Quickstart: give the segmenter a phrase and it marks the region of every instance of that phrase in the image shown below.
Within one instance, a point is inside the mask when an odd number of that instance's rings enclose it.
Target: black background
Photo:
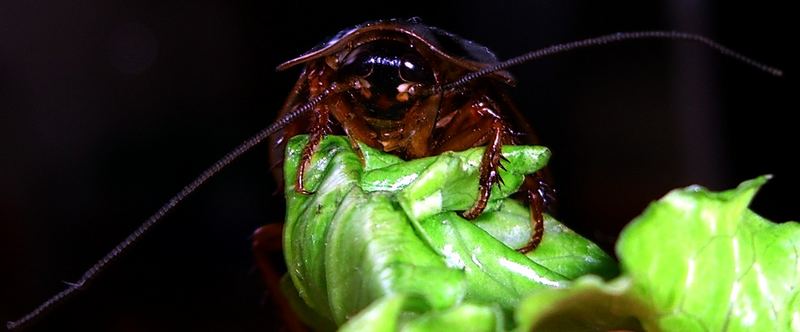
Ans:
[[[235,145],[272,121],[299,71],[275,73],[273,68],[348,26],[379,18],[421,16],[425,21],[484,44],[504,59],[549,44],[626,30],[672,29],[703,33],[747,55],[785,69],[786,78],[774,78],[702,47],[684,42],[651,41],[597,48],[548,58],[512,70],[520,82],[513,94],[544,142],[553,152],[552,169],[560,195],[559,218],[610,250],[620,228],[669,189],[696,183],[715,189],[729,188],[760,174],[775,174],[753,204],[754,210],[775,221],[799,219],[796,190],[800,182],[792,156],[798,152],[794,118],[799,106],[789,93],[797,57],[789,55],[791,17],[787,2],[673,1],[566,2],[562,1],[498,1],[319,3],[304,1],[137,1],[77,0],[73,1],[3,1],[0,8],[0,320],[16,318],[73,281],[183,185]],[[267,148],[260,146],[207,185],[87,290],[46,317],[32,330],[133,331],[251,331],[275,329],[249,249],[251,232],[266,222],[282,220],[277,207],[283,203],[267,170]],[[680,228],[663,236],[681,237]]]

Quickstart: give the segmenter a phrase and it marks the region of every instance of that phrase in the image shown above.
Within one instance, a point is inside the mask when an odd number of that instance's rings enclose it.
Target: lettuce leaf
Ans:
[[[544,240],[536,250],[523,256],[513,249],[525,245],[530,236],[528,208],[508,196],[517,191],[525,176],[545,166],[550,153],[545,147],[509,146],[502,151],[507,160],[501,173],[505,184],[494,187],[487,211],[473,222],[461,218],[457,212],[468,209],[477,193],[481,148],[409,161],[361,145],[359,156],[344,137],[330,136],[323,141],[306,175],[306,186],[314,195],[297,195],[292,186],[300,154],[308,138],[302,135],[289,141],[285,166],[287,211],[284,245],[289,272],[284,287],[296,311],[316,330],[371,331],[438,331],[446,329],[480,331],[585,331],[619,330],[642,331],[800,331],[800,227],[797,222],[772,223],[747,208],[755,193],[768,179],[767,175],[745,182],[731,191],[715,192],[696,186],[675,190],[653,203],[623,230],[616,248],[622,272],[619,276],[615,262],[598,247],[546,215]]]
[[[697,186],[672,191],[659,201],[653,203],[621,233],[617,248],[623,272],[622,277],[607,283],[589,276],[579,279],[569,289],[539,292],[526,298],[515,312],[520,330],[553,331],[560,330],[607,330],[616,329],[662,331],[800,331],[800,256],[800,226],[797,222],[773,223],[759,216],[747,208],[754,195],[767,180],[767,175],[743,183],[734,190],[713,192]]]
[[[540,146],[504,146],[503,184],[494,187],[487,210],[475,221],[464,220],[457,212],[470,208],[478,192],[478,171],[483,150],[479,148],[409,161],[360,145],[361,155],[354,151],[346,137],[329,136],[322,141],[306,173],[305,188],[315,192],[311,195],[295,194],[293,185],[299,158],[308,137],[298,136],[288,142],[285,163],[287,211],[284,239],[284,251],[292,287],[286,287],[302,317],[314,317],[313,325],[322,328],[347,324],[343,329],[364,330],[437,330],[443,326],[468,326],[476,329],[507,330],[514,327],[513,312],[523,297],[543,289],[568,287],[572,278],[592,273],[610,277],[617,273],[615,261],[594,244],[547,216],[545,236],[539,249],[525,255],[514,250],[526,244],[530,236],[529,213],[526,207],[509,196],[517,191],[525,176],[545,167],[550,151]]]

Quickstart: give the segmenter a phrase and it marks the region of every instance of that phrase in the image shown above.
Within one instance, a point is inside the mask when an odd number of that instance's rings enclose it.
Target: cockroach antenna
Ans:
[[[302,115],[308,112],[330,95],[338,93],[349,88],[346,86],[333,83],[330,87],[324,90],[305,104],[298,107],[242,143],[213,164],[171,198],[126,238],[88,269],[84,273],[78,281],[72,283],[68,283],[68,287],[49,298],[27,314],[17,320],[6,322],[6,329],[11,330],[20,329],[35,320],[72,295],[86,288],[88,284],[121,255],[137,243],[138,239],[154,226],[162,220],[165,215],[199,187],[239,157],[264,140],[289,124]]]
[[[775,76],[781,77],[784,73],[779,69],[761,63],[743,55],[709,38],[697,34],[675,31],[636,31],[632,32],[622,32],[559,44],[552,45],[541,49],[535,50],[513,58],[465,75],[455,81],[431,88],[428,94],[434,94],[463,87],[474,80],[511,67],[551,55],[579,49],[626,41],[650,39],[685,40],[700,43],[713,49],[724,55],[731,57],[739,61]]]

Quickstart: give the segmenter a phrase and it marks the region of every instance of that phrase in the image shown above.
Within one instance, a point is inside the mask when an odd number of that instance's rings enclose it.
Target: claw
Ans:
[[[528,197],[530,209],[531,235],[531,239],[526,245],[516,251],[524,254],[533,250],[541,243],[544,232],[543,203],[542,198],[538,193],[538,188],[532,189],[534,190],[528,189]]]
[[[492,187],[497,183],[502,181],[497,170],[499,164],[502,168],[502,164],[498,160],[508,160],[501,154],[503,131],[504,126],[500,121],[495,121],[492,125],[493,132],[490,143],[485,150],[481,161],[479,183],[479,190],[478,197],[474,205],[468,210],[461,215],[467,219],[473,219],[478,217],[485,209],[490,196]]]
[[[358,157],[360,161],[362,166],[366,166],[366,160],[363,152],[357,140],[352,136],[348,133],[346,132],[352,149],[356,154]]]
[[[516,251],[522,254],[527,254],[527,253],[532,251],[537,245],[533,245],[532,242],[529,242],[529,243],[522,247],[523,248],[516,249]]]
[[[305,188],[304,183],[304,179],[305,167],[301,167],[298,171],[295,181],[294,191],[299,194],[304,195],[310,195],[314,193],[313,191],[310,191]]]
[[[306,195],[311,195],[315,193],[316,192],[307,190],[303,187],[295,187],[295,192],[299,194]]]
[[[304,177],[306,168],[308,168],[315,153],[320,143],[328,133],[327,123],[329,122],[329,113],[327,108],[323,108],[317,111],[314,125],[312,127],[309,134],[309,139],[303,150],[299,166],[295,180],[295,192],[304,195],[310,195],[314,193],[313,191],[306,190],[304,183]]]
[[[468,220],[472,220],[476,218],[482,213],[483,209],[482,207],[479,211],[475,212],[476,207],[473,206],[470,210],[462,212],[460,216]]]
[[[299,194],[306,195],[310,195],[314,193],[313,191],[310,191],[305,188],[304,182],[305,168],[306,170],[305,162],[301,162],[301,164],[296,175],[295,182],[294,191]]]

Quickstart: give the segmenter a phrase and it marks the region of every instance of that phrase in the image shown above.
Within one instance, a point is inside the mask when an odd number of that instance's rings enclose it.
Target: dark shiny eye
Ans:
[[[357,49],[346,56],[343,61],[343,65],[340,70],[342,74],[349,76],[357,76],[365,78],[372,74],[374,67],[374,61],[372,61],[369,52],[359,49]]]
[[[407,82],[420,83],[431,83],[433,80],[433,73],[424,65],[424,61],[420,55],[415,53],[407,53],[401,58],[400,65],[398,69],[399,75],[401,79]]]

